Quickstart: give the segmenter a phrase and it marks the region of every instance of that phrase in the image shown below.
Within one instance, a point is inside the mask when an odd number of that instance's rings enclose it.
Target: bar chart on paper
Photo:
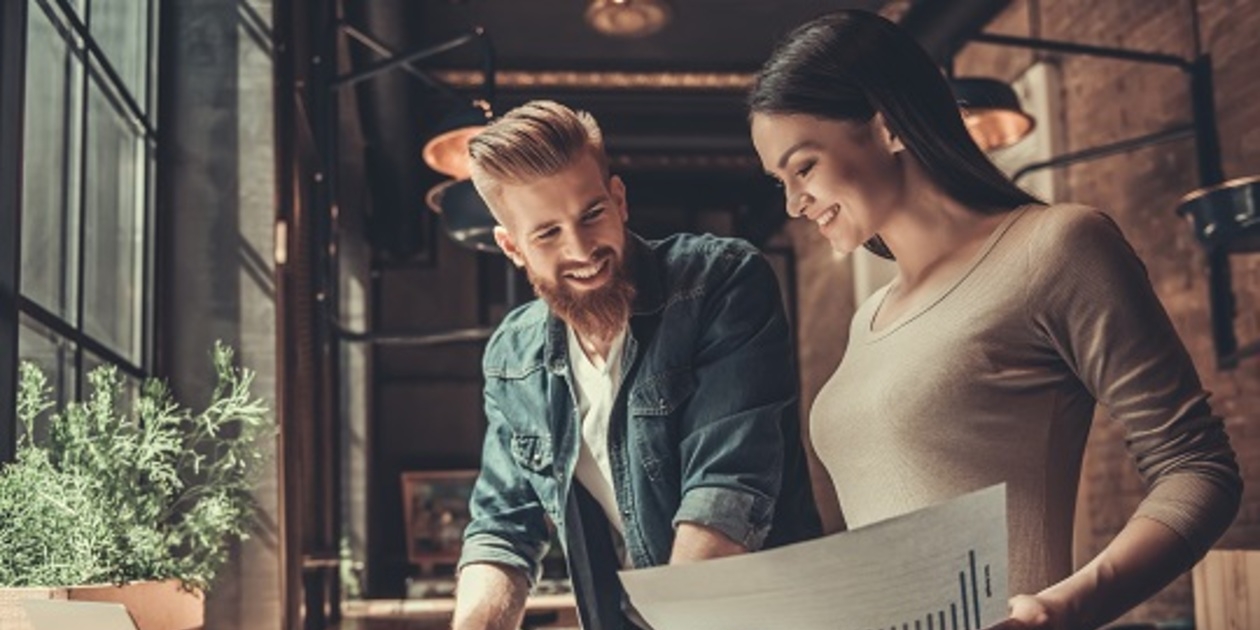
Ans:
[[[1007,546],[1004,486],[995,486],[929,508],[859,529],[778,549],[702,563],[622,572],[622,581],[637,611],[657,630],[794,628],[808,630],[981,630],[1005,618],[1007,595]]]
[[[990,600],[995,596],[992,586],[991,566],[987,564],[977,567],[976,554],[975,550],[968,550],[968,567],[958,572],[957,592],[955,597],[937,610],[912,620],[872,627],[868,630],[982,630],[981,620],[982,618],[980,602]],[[986,625],[998,620],[987,619]]]

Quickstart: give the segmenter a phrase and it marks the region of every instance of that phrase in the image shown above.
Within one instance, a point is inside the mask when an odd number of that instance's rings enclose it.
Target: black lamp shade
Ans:
[[[492,113],[487,103],[475,100],[443,117],[434,131],[433,137],[424,145],[422,156],[426,164],[433,170],[458,180],[466,179],[470,176],[468,146],[469,140],[486,126],[492,117]]]
[[[445,181],[432,188],[426,196],[426,204],[435,212],[441,215],[444,228],[449,236],[460,245],[479,251],[496,253],[500,251],[494,239],[493,231],[497,223],[487,206],[469,179]]]
[[[1006,82],[985,78],[951,78],[951,85],[969,131],[979,146],[986,152],[1010,146],[1027,136],[1034,129],[1035,120],[1023,111],[1018,98],[1013,89]]]
[[[1204,247],[1210,250],[1222,249],[1231,253],[1260,253],[1260,175],[1228,181],[1221,184],[1196,190],[1183,197],[1177,209],[1178,214],[1191,222],[1196,236]]]

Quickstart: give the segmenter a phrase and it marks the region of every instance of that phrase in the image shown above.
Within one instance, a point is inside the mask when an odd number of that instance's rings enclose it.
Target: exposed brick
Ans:
[[[1260,428],[1260,359],[1252,359],[1233,372],[1217,372],[1211,338],[1208,287],[1203,254],[1188,227],[1173,214],[1180,197],[1198,184],[1193,142],[1182,140],[1067,169],[1068,198],[1098,206],[1114,216],[1146,265],[1150,278],[1210,391],[1215,411],[1225,419],[1247,483],[1243,507],[1220,546],[1260,547]],[[1176,69],[1063,54],[1063,123],[1069,150],[1078,150],[1156,131],[1190,119],[1187,77]],[[1198,1],[1202,50],[1212,55],[1222,156],[1227,178],[1260,174],[1260,71],[1260,6],[1255,0],[1202,0]],[[1039,24],[1044,38],[1188,56],[1195,52],[1189,3],[1183,0],[1044,0],[1014,3],[989,30],[1023,20]],[[1084,463],[1077,546],[1078,560],[1094,556],[1122,528],[1145,491],[1124,446],[1122,431],[1114,424],[1100,417],[1091,434]],[[1232,265],[1239,316],[1236,329],[1243,344],[1260,336],[1260,256],[1236,257]],[[1190,581],[1185,576],[1130,614],[1125,621],[1154,621],[1194,617]],[[1002,76],[1010,71],[1009,62],[968,49],[958,58],[958,74]]]
[[[1034,53],[1028,50],[978,43],[966,45],[955,57],[955,65],[958,77],[969,76],[963,69],[968,68],[983,68],[985,76],[1007,81],[1012,81],[1021,75],[1034,61]],[[1028,0],[1015,0],[983,30],[990,33],[1026,37],[1036,37],[1030,19],[1030,4]]]

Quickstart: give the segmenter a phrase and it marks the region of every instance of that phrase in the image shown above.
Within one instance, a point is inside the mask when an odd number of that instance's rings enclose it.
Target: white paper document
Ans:
[[[35,630],[136,630],[136,626],[123,604],[117,603],[56,600],[28,600],[23,602],[31,628]]]
[[[625,571],[619,573],[633,606],[654,630],[980,630],[1007,617],[1007,535],[1004,485],[998,485],[916,512],[851,531],[767,551],[692,564]]]

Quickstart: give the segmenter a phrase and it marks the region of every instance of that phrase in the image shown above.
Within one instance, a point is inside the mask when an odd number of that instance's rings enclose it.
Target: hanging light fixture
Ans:
[[[592,0],[585,14],[586,20],[593,29],[605,35],[617,37],[635,38],[650,35],[658,31],[670,21],[672,13],[668,4],[663,0]]]
[[[482,130],[494,116],[489,102],[479,99],[460,107],[443,118],[435,130],[433,137],[423,146],[422,157],[425,163],[433,170],[456,179],[467,179],[470,175],[470,159],[468,149],[470,139]]]
[[[422,160],[433,170],[458,180],[470,178],[470,159],[468,153],[469,140],[487,126],[493,118],[493,105],[495,94],[495,80],[496,64],[494,48],[488,34],[480,27],[476,27],[471,34],[445,45],[449,48],[468,42],[475,41],[480,45],[482,69],[482,98],[461,102],[455,109],[444,116],[435,128],[432,136],[422,149]],[[450,88],[443,85],[443,91],[454,96]]]
[[[1208,295],[1212,325],[1211,329],[1219,369],[1235,369],[1243,358],[1260,355],[1260,341],[1253,341],[1240,347],[1234,326],[1238,306],[1232,288],[1231,255],[1260,253],[1260,176],[1251,176],[1202,187],[1184,196],[1176,212],[1188,221],[1204,250],[1208,271]]]
[[[337,77],[333,82],[333,89],[344,89],[395,68],[403,68],[431,88],[435,89],[460,104],[456,110],[444,116],[435,129],[434,134],[421,151],[425,163],[434,170],[457,179],[469,177],[467,151],[468,141],[493,118],[492,105],[494,101],[496,64],[494,47],[484,28],[477,26],[470,32],[445,42],[397,55],[367,34],[344,25],[344,30],[379,54],[384,54],[389,57],[366,68]],[[480,45],[483,81],[481,98],[470,101],[449,86],[411,64],[460,47],[473,42]]]
[[[1260,253],[1260,175],[1227,181],[1217,185],[1200,188],[1185,195],[1181,200],[1176,213],[1190,222],[1196,236],[1204,247],[1210,250],[1220,249],[1232,253]]]
[[[1234,325],[1237,314],[1235,297],[1232,288],[1230,255],[1260,252],[1260,175],[1225,181],[1216,120],[1211,56],[1197,51],[1193,58],[1187,59],[1173,55],[997,34],[981,33],[970,37],[971,41],[1060,53],[1075,54],[1153,64],[1178,68],[1188,76],[1192,119],[1188,125],[1066,154],[1030,166],[1040,168],[1070,164],[1127,151],[1180,137],[1193,136],[1200,188],[1184,196],[1178,205],[1177,213],[1188,220],[1206,254],[1211,331],[1218,370],[1236,369],[1243,358],[1260,355],[1260,339],[1240,347]],[[993,86],[981,87],[979,94],[967,91],[974,79],[954,80],[957,97],[963,107],[1010,112],[1013,93],[1008,97],[998,96]],[[1012,119],[1011,129],[1018,130],[1017,121]],[[992,137],[1005,137],[999,132]],[[1026,166],[1020,173],[1030,172]],[[1006,123],[997,123],[1000,130]]]
[[[426,204],[434,212],[440,215],[447,234],[458,244],[478,251],[496,253],[500,252],[493,235],[493,230],[497,223],[484,201],[476,190],[470,179],[444,181],[430,189],[426,196]]]
[[[1013,89],[1006,83],[992,78],[951,78],[951,86],[963,113],[964,121],[971,135],[981,149],[987,152],[1010,146],[1028,136],[1035,126],[1035,120],[1023,110]]]

